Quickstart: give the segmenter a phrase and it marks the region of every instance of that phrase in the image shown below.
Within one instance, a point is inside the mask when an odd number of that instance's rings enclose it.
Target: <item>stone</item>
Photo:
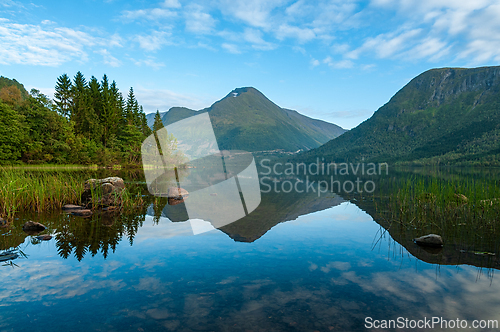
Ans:
[[[62,207],[62,210],[80,210],[84,208],[84,207],[78,205],[68,204],[67,204]]]
[[[52,239],[52,237],[53,236],[49,235],[45,234],[47,235],[42,235],[35,237],[39,240],[42,241],[48,241]]]
[[[175,205],[180,204],[184,202],[184,199],[168,198],[168,205],[173,205],[171,206]]]
[[[443,241],[441,236],[439,235],[433,234],[429,234],[414,239],[414,242],[418,245],[422,246],[435,247],[442,247],[443,245]]]
[[[28,232],[40,232],[46,229],[47,227],[44,225],[40,223],[31,221],[27,221],[23,226],[23,231]]]
[[[102,179],[90,179],[86,181],[84,187],[84,191],[81,196],[81,200],[84,205],[88,208],[92,207],[94,203],[97,203],[97,206],[101,207],[106,206],[116,206],[121,204],[121,193],[125,188],[124,179],[117,177],[109,177]],[[97,202],[92,202],[92,193],[93,191],[95,196],[97,193]]]
[[[182,188],[175,187],[171,187],[169,188],[168,189],[167,196],[169,199],[173,199],[182,200],[188,197],[189,194],[188,191]]]
[[[112,185],[114,187],[124,189],[125,187],[124,181],[122,178],[116,177],[106,177],[108,178],[100,179],[90,179],[86,181],[85,185],[85,189],[90,189],[92,185],[95,189],[98,185],[102,185],[108,183]]]
[[[89,209],[83,209],[81,210],[77,210],[72,212],[73,215],[78,216],[87,217],[92,215],[92,211]]]

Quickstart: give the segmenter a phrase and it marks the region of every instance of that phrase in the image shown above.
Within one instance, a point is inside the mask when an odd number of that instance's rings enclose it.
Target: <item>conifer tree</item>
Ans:
[[[55,89],[54,98],[60,114],[67,117],[70,116],[73,101],[72,100],[72,83],[70,79],[67,74],[63,74],[57,78]]]
[[[161,116],[159,112],[159,110],[157,110],[157,111],[154,118],[153,128],[153,132],[157,132],[160,129],[164,127],[164,125],[162,121]]]

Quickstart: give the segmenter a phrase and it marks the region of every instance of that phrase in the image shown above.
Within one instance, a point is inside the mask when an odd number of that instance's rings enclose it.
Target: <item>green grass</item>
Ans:
[[[45,212],[57,209],[61,209],[64,204],[81,204],[81,195],[84,190],[84,184],[92,175],[86,172],[66,172],[60,169],[51,172],[39,171],[34,172],[30,170],[13,168],[0,168],[0,216],[11,220],[17,213],[32,212]],[[131,188],[132,190],[125,189],[122,193],[122,200],[120,208],[131,209],[144,203],[142,195],[143,188]],[[92,201],[96,202],[101,194],[99,190],[92,191]]]
[[[440,234],[450,243],[462,246],[477,248],[486,248],[497,251],[500,244],[500,188],[495,180],[490,180],[486,178],[453,178],[425,177],[414,175],[406,178],[391,179],[390,183],[385,183],[384,198],[379,201],[379,210],[384,211],[387,219],[397,223],[403,228],[422,235],[430,233]],[[392,193],[386,196],[387,192]]]

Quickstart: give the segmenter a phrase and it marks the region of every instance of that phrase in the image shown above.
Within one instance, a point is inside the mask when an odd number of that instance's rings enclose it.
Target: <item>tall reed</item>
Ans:
[[[71,203],[78,204],[85,180],[78,175],[61,172],[52,173],[40,172],[31,172],[20,169],[0,169],[0,214],[10,219],[15,213],[24,211],[41,212],[56,208],[61,208],[64,204]]]
[[[500,239],[500,187],[496,180],[486,178],[462,177],[450,178],[428,177],[415,175],[404,178],[391,179],[391,183],[385,183],[385,192],[390,194],[384,199],[385,203],[379,207],[391,214],[390,219],[400,224],[400,226],[417,234],[437,233],[445,237],[455,244],[471,248],[488,248],[495,251],[499,251]],[[390,209],[384,208],[384,205]]]
[[[28,212],[44,212],[56,209],[60,209],[64,204],[80,204],[85,182],[87,180],[94,175],[87,172],[47,171],[33,171],[24,169],[6,168],[0,168],[0,216],[5,218],[10,219],[17,213]],[[127,189],[123,191],[121,195],[122,201],[120,208],[126,208],[131,209],[135,206],[142,205],[143,201],[142,191],[147,189],[142,188],[139,184],[133,185],[128,184]],[[97,206],[97,201],[101,194],[99,186],[92,193],[93,206]]]

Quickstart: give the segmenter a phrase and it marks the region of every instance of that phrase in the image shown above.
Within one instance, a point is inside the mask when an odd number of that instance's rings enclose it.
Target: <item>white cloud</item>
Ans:
[[[129,20],[131,21],[140,19],[149,20],[154,20],[169,19],[178,15],[176,12],[169,9],[161,8],[152,8],[150,9],[144,9],[129,11],[124,11],[121,16],[122,19]]]
[[[0,63],[5,64],[22,64],[52,66],[57,66],[67,61],[76,60],[85,61],[89,58],[86,50],[97,45],[103,45],[107,43],[106,39],[95,37],[85,32],[73,29],[48,26],[42,26],[27,24],[21,24],[11,23],[7,19],[0,21],[0,43],[2,46],[0,49]]]
[[[162,4],[163,7],[172,8],[180,8],[181,6],[180,2],[177,0],[165,0]]]
[[[415,37],[421,33],[421,29],[413,29],[413,30],[397,33],[393,32],[385,34],[380,34],[375,37],[371,37],[366,40],[361,47],[347,53],[346,57],[350,59],[358,59],[361,53],[373,52],[380,58],[387,58],[392,56],[408,47],[410,44],[411,39]]]
[[[230,53],[235,54],[240,54],[241,52],[237,46],[233,44],[225,43],[224,43],[220,46]]]
[[[246,28],[243,34],[243,39],[251,44],[254,49],[263,50],[270,50],[275,48],[277,47],[273,44],[265,41],[262,36],[262,32],[258,29]]]
[[[276,31],[276,35],[278,39],[282,40],[286,38],[293,38],[297,39],[300,43],[304,43],[309,41],[315,38],[316,36],[315,32],[309,28],[302,28],[294,26],[291,26],[287,24],[281,24]]]
[[[195,5],[191,5],[185,15],[186,21],[186,30],[198,34],[205,34],[212,33],[214,29],[216,24],[216,20],[209,14],[205,12],[203,7],[199,5],[193,4]]]
[[[112,67],[119,67],[121,64],[121,60],[120,62],[117,58],[113,57],[107,49],[102,49],[98,51],[95,52],[102,55],[103,57],[103,62],[106,64],[111,66]]]
[[[405,21],[405,27],[399,27],[406,29],[418,29],[422,31],[421,35],[408,44],[407,50],[400,53],[404,57],[411,53],[416,53],[410,58],[427,58],[432,61],[453,53],[457,54],[456,59],[462,61],[468,59],[470,64],[479,64],[491,61],[499,61],[500,57],[500,30],[500,4],[495,0],[460,1],[456,0],[407,0],[403,1],[381,0],[373,0],[371,4],[379,10],[395,10],[399,18]],[[378,54],[379,58],[384,56],[379,47]],[[402,49],[393,49],[394,56]],[[380,40],[384,43],[388,41]]]
[[[404,54],[402,55],[412,59],[428,58],[431,60],[437,60],[441,58],[445,55],[449,53],[450,47],[444,42],[436,38],[431,37],[427,37],[421,41],[414,47]]]
[[[351,68],[355,65],[354,64],[351,60],[343,60],[335,61],[329,56],[327,56],[322,62],[332,68],[337,69],[344,69]]]
[[[271,12],[286,2],[282,0],[256,0],[252,1],[244,0],[222,0],[219,5],[221,12],[233,19],[240,20],[251,26],[261,28],[266,28],[270,27],[273,21],[271,17]]]
[[[161,31],[154,31],[149,35],[138,35],[134,37],[134,40],[138,42],[141,48],[147,51],[156,51],[160,49],[165,45],[173,44],[166,38],[171,36],[171,32]]]
[[[215,99],[179,93],[166,89],[149,89],[138,87],[134,91],[138,100],[144,108],[146,113],[157,111],[155,110],[166,111],[172,107],[185,107],[196,110],[202,109],[212,104]]]
[[[157,62],[155,58],[150,56],[148,56],[148,57],[142,60],[137,60],[139,61],[133,60],[136,65],[140,66],[144,65],[152,68],[156,70],[157,70],[165,66],[166,65],[162,62]]]

